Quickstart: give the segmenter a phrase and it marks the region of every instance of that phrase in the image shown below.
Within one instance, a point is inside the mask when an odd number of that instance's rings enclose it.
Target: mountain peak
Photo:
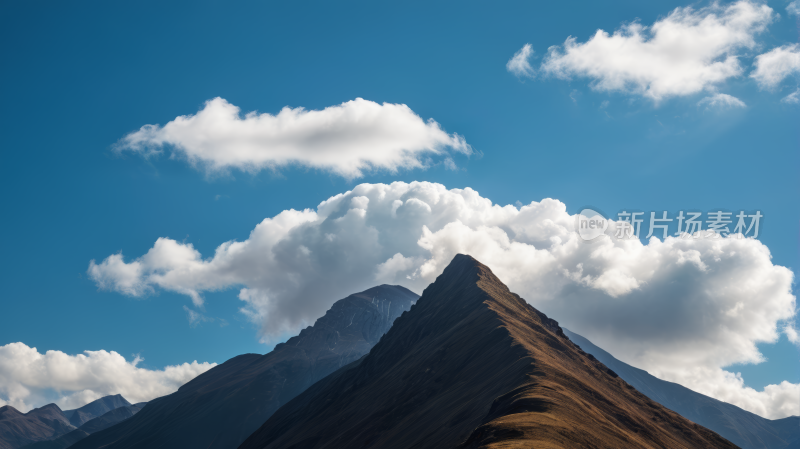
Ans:
[[[63,412],[59,406],[57,404],[53,403],[49,403],[38,408],[31,410],[29,413],[37,412],[38,413],[49,411],[58,412],[56,413],[61,413]]]
[[[24,416],[25,415],[12,406],[8,405],[0,407],[0,420],[7,419],[14,417]]]
[[[443,280],[447,280],[468,283],[475,283],[485,278],[489,282],[496,282],[501,283],[492,272],[490,268],[484,265],[470,255],[462,254],[455,254],[455,256],[443,271],[436,281]]]
[[[467,254],[457,253],[445,269],[445,271],[451,270],[466,271],[472,271],[476,273],[480,272],[482,270],[492,271],[489,268],[481,263],[473,257]]]
[[[285,405],[242,445],[241,449],[336,448],[421,448],[556,447],[637,448],[672,447],[734,448],[728,441],[644,397],[601,363],[585,354],[565,336],[558,324],[514,294],[487,267],[468,255],[458,254],[408,312],[401,315],[367,356],[331,375]]]

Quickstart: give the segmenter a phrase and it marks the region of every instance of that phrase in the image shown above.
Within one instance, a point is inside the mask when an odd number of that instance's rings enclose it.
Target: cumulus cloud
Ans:
[[[129,151],[148,157],[162,153],[167,146],[172,148],[172,156],[185,159],[194,166],[213,173],[236,169],[251,173],[293,165],[328,171],[349,179],[361,177],[366,170],[389,170],[423,168],[428,165],[427,157],[452,151],[469,155],[473,150],[460,135],[447,133],[432,119],[425,121],[406,105],[385,103],[380,104],[359,98],[320,110],[308,111],[302,108],[284,108],[277,114],[250,112],[242,117],[239,108],[220,98],[211,99],[196,115],[181,116],[163,126],[147,125],[123,138],[115,148],[121,152]]]
[[[728,401],[770,418],[800,413],[800,403],[785,402],[788,394],[800,395],[799,385],[784,384],[761,391],[747,390],[736,376],[723,370],[728,365],[763,361],[756,344],[775,341],[795,312],[791,270],[772,264],[769,250],[757,240],[732,238],[709,239],[653,238],[646,245],[638,240],[619,240],[601,236],[588,245],[574,231],[575,217],[567,213],[565,204],[551,198],[517,207],[496,205],[470,188],[449,190],[440,184],[395,182],[390,185],[366,183],[324,201],[314,210],[287,210],[258,224],[246,240],[221,243],[212,257],[205,259],[189,244],[161,237],[146,255],[126,263],[120,254],[109,256],[113,262],[90,263],[89,274],[100,286],[136,296],[157,288],[183,293],[197,300],[203,292],[238,286],[243,312],[260,325],[264,339],[273,341],[284,332],[294,332],[323,314],[334,300],[380,283],[401,284],[419,292],[440,274],[456,253],[468,253],[489,266],[515,292],[569,328],[583,334],[623,360],[663,378]],[[118,264],[132,265],[129,270],[119,269]],[[140,273],[138,278],[130,279],[129,272]],[[613,224],[606,232],[616,232]]]
[[[745,108],[746,104],[739,99],[730,95],[721,93],[717,93],[717,94],[703,98],[697,103],[700,107],[704,106],[708,109],[713,108],[729,109],[736,108]]]
[[[658,101],[669,97],[690,95],[713,88],[724,81],[742,74],[738,51],[755,48],[755,36],[763,31],[773,19],[773,10],[762,3],[743,0],[727,5],[715,4],[701,9],[689,7],[678,8],[649,27],[634,22],[623,26],[612,34],[600,29],[586,43],[579,43],[575,37],[569,37],[562,46],[551,47],[541,67],[542,72],[561,78],[584,77],[592,80],[591,87],[599,91],[617,91],[640,95]]]
[[[36,349],[19,342],[0,346],[0,405],[8,404],[24,412],[50,402],[55,402],[63,409],[77,408],[106,395],[120,394],[133,403],[147,401],[176,391],[180,386],[216,365],[212,363],[201,363],[195,362],[166,367],[162,370],[148,370],[137,366],[143,359],[137,356],[130,362],[114,351],[86,351],[82,354],[70,355],[60,351],[50,350],[43,354]]]
[[[533,53],[533,50],[531,44],[527,43],[519,50],[513,56],[507,63],[506,67],[508,71],[519,77],[533,77],[535,74],[534,70],[530,64],[529,60]]]
[[[756,57],[754,64],[757,68],[749,75],[756,80],[762,89],[774,89],[786,78],[794,74],[800,73],[800,44],[793,44],[779,47]]]

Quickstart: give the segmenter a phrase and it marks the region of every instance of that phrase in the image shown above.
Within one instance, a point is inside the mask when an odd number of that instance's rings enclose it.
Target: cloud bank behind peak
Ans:
[[[243,312],[260,325],[263,338],[272,342],[284,333],[293,333],[323,314],[334,300],[381,283],[400,284],[419,292],[438,276],[456,253],[468,253],[487,265],[518,294],[568,327],[587,336],[622,360],[656,375],[771,418],[800,414],[800,386],[786,382],[756,392],[723,367],[738,363],[757,363],[763,361],[756,344],[776,341],[782,331],[794,336],[795,297],[792,292],[793,272],[772,264],[769,249],[755,239],[722,238],[717,240],[672,238],[651,241],[602,239],[586,245],[574,231],[575,218],[559,200],[547,199],[518,207],[496,205],[470,188],[449,190],[442,185],[424,182],[361,185],[324,201],[315,209],[287,210],[258,224],[247,240],[223,242],[207,260],[189,244],[161,237],[146,254],[128,262],[120,253],[90,264],[89,274],[99,286],[137,297],[157,288],[182,293],[202,302],[202,292],[238,286]]]

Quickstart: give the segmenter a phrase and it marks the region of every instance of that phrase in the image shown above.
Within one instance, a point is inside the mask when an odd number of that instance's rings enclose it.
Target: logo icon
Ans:
[[[588,208],[583,210],[576,216],[576,231],[583,240],[590,241],[602,235],[604,235],[609,226],[609,221],[598,212]]]

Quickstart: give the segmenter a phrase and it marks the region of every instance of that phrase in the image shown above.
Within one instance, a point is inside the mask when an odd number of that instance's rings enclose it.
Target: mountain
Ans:
[[[266,355],[248,354],[237,356],[197,377],[172,394],[152,401],[139,413],[132,418],[110,428],[93,434],[74,445],[73,449],[102,448],[112,449],[135,448],[235,448],[281,406],[325,376],[366,354],[388,329],[399,315],[411,307],[419,296],[400,286],[381,285],[337,301],[322,318]]]
[[[68,410],[63,412],[73,426],[80,427],[87,422],[93,419],[101,416],[111,411],[121,407],[127,407],[132,405],[128,401],[118,394],[103,397],[75,410]]]
[[[15,449],[34,442],[57,438],[75,429],[59,407],[54,404],[49,404],[24,414],[10,406],[0,407],[0,449]]]
[[[790,443],[782,449],[800,449],[800,438],[798,438]]]
[[[118,407],[96,418],[90,420],[77,429],[72,431],[53,440],[43,441],[24,446],[23,449],[65,449],[92,434],[110,427],[131,417],[140,411],[146,403],[138,403],[133,405]]]
[[[143,409],[147,402],[143,402],[132,405],[115,409],[104,414],[97,418],[90,420],[83,425],[78,429],[90,434],[92,434],[110,427],[131,417]]]
[[[78,409],[63,411],[55,404],[49,404],[24,414],[9,406],[0,408],[0,449],[12,449],[22,447],[36,442],[53,440],[65,436],[90,421],[121,407],[128,407],[132,405],[120,395],[113,395],[98,399]]]
[[[565,336],[558,324],[526,303],[495,277],[490,269],[468,256],[458,255],[408,312],[403,314],[369,354],[324,379],[282,407],[241,445],[242,449],[267,448],[273,449],[372,448],[390,449],[459,448],[735,448],[734,444],[645,397],[596,359],[582,351]]]
[[[800,449],[800,417],[796,416],[777,420],[766,419],[735,406],[700,394],[678,384],[661,380],[642,370],[623,363],[585,338],[564,328],[564,333],[583,350],[595,357],[618,374],[623,379],[651,399],[689,419],[716,432],[743,449]],[[789,445],[794,440],[794,446]]]

